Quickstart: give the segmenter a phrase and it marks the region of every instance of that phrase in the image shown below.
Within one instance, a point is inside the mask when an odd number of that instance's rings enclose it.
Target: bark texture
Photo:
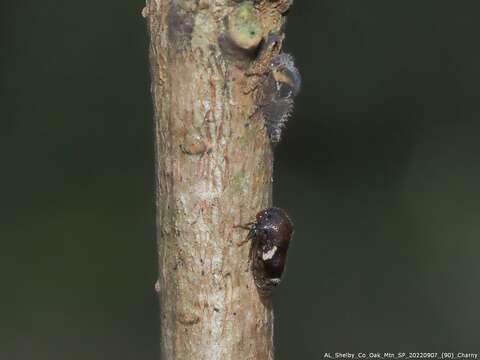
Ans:
[[[254,360],[273,359],[273,311],[269,302],[260,298],[247,265],[249,246],[238,247],[237,243],[245,238],[246,232],[233,226],[253,220],[256,212],[272,204],[272,149],[262,121],[252,115],[256,111],[254,93],[245,94],[249,61],[223,51],[219,43],[227,27],[225,20],[240,3],[232,0],[148,0],[143,14],[147,19],[150,38],[150,56],[154,113],[156,154],[156,193],[159,270],[158,288],[161,313],[161,359],[166,360],[181,359],[210,360],[223,359]],[[276,2],[266,1],[255,5],[261,20],[263,34],[278,31],[284,22],[282,13],[274,6]]]

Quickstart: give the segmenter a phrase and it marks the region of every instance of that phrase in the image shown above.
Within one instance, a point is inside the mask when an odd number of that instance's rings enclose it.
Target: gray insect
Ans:
[[[283,52],[273,57],[269,65],[269,72],[267,73],[265,81],[261,84],[260,93],[259,109],[264,119],[266,129],[272,143],[278,143],[281,138],[281,134],[284,127],[293,110],[294,98],[299,92],[301,85],[301,77],[299,72],[294,63],[292,56],[286,53]]]

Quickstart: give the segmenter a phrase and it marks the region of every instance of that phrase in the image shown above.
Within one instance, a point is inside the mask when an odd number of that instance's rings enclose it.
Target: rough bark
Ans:
[[[272,204],[272,173],[273,153],[263,123],[253,115],[256,109],[253,93],[245,94],[247,61],[226,55],[219,44],[219,39],[225,30],[225,19],[239,3],[231,0],[148,0],[143,13],[147,20],[150,37],[150,56],[155,132],[156,158],[156,195],[159,268],[158,290],[161,312],[161,358],[165,360],[180,359],[210,360],[223,359],[256,360],[273,359],[273,312],[270,302],[260,298],[247,265],[249,246],[238,247],[237,243],[245,238],[246,232],[233,226],[251,221],[259,210]],[[264,34],[278,31],[283,22],[282,14],[271,3],[259,8]]]

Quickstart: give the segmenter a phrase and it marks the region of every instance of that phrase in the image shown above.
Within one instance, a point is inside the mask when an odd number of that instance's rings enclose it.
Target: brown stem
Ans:
[[[273,312],[269,301],[262,302],[256,289],[251,273],[244,268],[248,258],[248,249],[235,246],[245,236],[245,232],[234,226],[252,220],[260,209],[270,206],[272,202],[272,150],[261,119],[248,117],[255,109],[253,94],[245,94],[245,58],[238,62],[224,54],[217,41],[225,28],[224,19],[238,3],[230,0],[148,0],[143,13],[147,20],[150,37],[150,55],[155,132],[156,160],[156,195],[159,268],[158,290],[161,312],[161,359],[214,360],[218,359],[259,360],[273,359]],[[265,34],[279,29],[283,20],[280,12],[264,7],[261,19]]]

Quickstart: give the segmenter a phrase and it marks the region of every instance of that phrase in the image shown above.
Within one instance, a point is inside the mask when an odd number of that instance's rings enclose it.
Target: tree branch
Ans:
[[[255,92],[246,93],[247,82],[252,79],[246,73],[257,55],[256,49],[269,33],[279,32],[284,21],[282,13],[287,2],[266,0],[247,4],[231,0],[148,0],[143,13],[147,20],[150,37],[150,57],[154,114],[156,155],[156,193],[159,270],[158,288],[161,311],[161,358],[165,360],[180,359],[210,360],[217,359],[273,359],[273,312],[269,299],[261,300],[248,267],[248,248],[235,245],[245,238],[247,232],[234,226],[253,220],[256,212],[272,204],[272,148],[263,123],[255,114],[257,109]],[[242,33],[248,24],[248,34]]]

